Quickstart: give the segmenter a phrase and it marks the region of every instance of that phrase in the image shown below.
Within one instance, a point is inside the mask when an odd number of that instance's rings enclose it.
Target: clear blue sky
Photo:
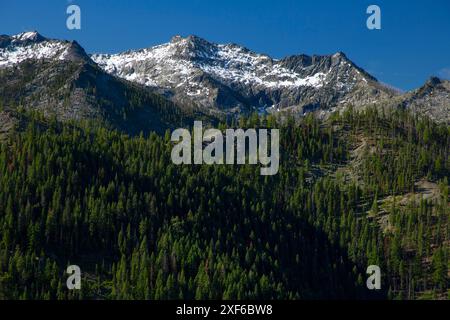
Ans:
[[[206,0],[181,1],[177,0],[94,0],[0,0],[0,34],[13,34],[29,30],[36,30],[48,37],[76,40],[89,52],[117,52],[125,50],[146,47],[166,42],[174,35],[184,35],[195,34],[213,42],[238,43],[258,52],[266,53],[276,58],[299,53],[314,54],[328,54],[342,50],[352,60],[382,81],[405,90],[415,88],[423,84],[429,76],[436,75],[450,79],[450,0],[417,1],[413,0],[324,0],[320,1],[284,0],[230,0],[226,1]],[[80,5],[82,13],[82,28],[79,32],[66,30],[66,8],[71,3]],[[380,5],[382,12],[382,30],[369,31],[366,27],[366,8],[371,4]]]

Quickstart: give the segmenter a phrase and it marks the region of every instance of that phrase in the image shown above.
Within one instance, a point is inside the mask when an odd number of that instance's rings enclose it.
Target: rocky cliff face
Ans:
[[[123,80],[107,73],[97,66],[76,42],[71,42],[47,39],[35,32],[30,32],[14,36],[0,36],[0,107],[11,117],[13,109],[37,110],[47,117],[54,116],[61,121],[97,120],[129,133],[138,134],[139,132],[158,131],[162,132],[168,127],[180,125],[184,117],[183,110],[163,97],[153,92],[149,88]]]
[[[419,114],[428,116],[435,121],[450,124],[450,81],[440,79],[432,76],[423,86],[411,92],[405,94],[401,103],[401,106],[408,108]]]
[[[0,35],[0,68],[4,68],[16,65],[26,60],[49,60],[70,61],[74,62],[81,61],[88,61],[90,59],[81,46],[76,41],[71,41],[73,42],[50,39],[48,39],[36,32],[26,32],[16,35],[10,36],[4,35]]]
[[[250,112],[273,113],[289,110],[298,115],[314,112],[320,116],[326,116],[335,111],[343,110],[350,105],[358,109],[373,104],[410,108],[417,113],[430,116],[434,120],[449,123],[449,82],[434,77],[421,88],[403,95],[383,84],[355,64],[342,52],[322,56],[295,55],[279,60],[252,51],[236,44],[215,44],[195,36],[172,38],[171,42],[150,48],[116,54],[94,54],[89,56],[78,43],[46,38],[34,31],[11,36],[0,35],[0,106],[20,106],[38,110],[47,115],[53,114],[63,120],[100,119],[129,131],[161,129],[180,124],[191,116],[213,118]]]
[[[256,53],[236,44],[214,44],[195,36],[185,38],[175,37],[168,43],[155,47],[113,55],[94,54],[91,58],[110,74],[160,90],[176,101],[193,103],[216,111],[235,112],[254,110],[271,112],[286,108],[292,108],[302,113],[318,109],[326,110],[351,103],[358,106],[383,98],[388,98],[396,93],[382,85],[374,78],[353,63],[341,52],[327,56],[309,56],[303,55],[293,56],[280,60],[274,59],[266,55]]]

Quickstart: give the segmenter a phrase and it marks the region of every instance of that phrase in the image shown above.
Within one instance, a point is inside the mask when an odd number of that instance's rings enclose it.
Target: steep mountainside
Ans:
[[[420,88],[408,93],[403,97],[402,106],[409,108],[414,112],[420,114],[427,115],[434,120],[440,122],[450,124],[450,81],[432,77]]]
[[[10,67],[29,59],[33,59],[37,60],[44,59],[49,59],[63,61],[85,61],[90,60],[82,47],[77,42],[73,41],[74,42],[47,39],[35,31],[33,32],[27,32],[12,36],[0,35],[0,68]]]
[[[446,127],[424,119],[418,119],[408,111],[398,110],[381,113],[373,107],[361,112],[347,111],[324,120],[309,115],[297,120],[278,122],[272,116],[240,118],[242,127],[275,127],[280,129],[280,170],[277,175],[261,177],[259,165],[174,165],[170,159],[173,145],[168,136],[130,137],[99,127],[86,130],[81,126],[53,122],[46,128],[40,128],[33,119],[24,130],[14,132],[0,148],[0,299],[137,299],[142,300],[191,299],[365,299],[378,298],[401,299],[448,299],[449,219],[448,186],[450,133]],[[79,266],[83,275],[82,290],[67,290],[65,269],[72,264]],[[367,290],[367,265],[377,265],[382,269],[381,290]]]
[[[401,95],[378,82],[340,53],[328,56],[293,56],[278,61],[235,45],[216,45],[196,37],[175,38],[167,45],[115,55],[88,55],[77,43],[47,39],[33,31],[14,36],[0,36],[0,299],[80,299],[199,300],[346,299],[449,299],[449,220],[450,127],[412,113],[426,114],[439,121],[448,121],[449,82],[433,78],[418,90]],[[171,128],[214,115],[239,114],[239,128],[279,129],[279,172],[272,176],[260,176],[261,165],[177,165],[170,161],[174,144],[168,135],[134,136],[138,133]],[[67,265],[78,265],[82,271],[82,290],[67,290]],[[377,265],[382,269],[381,290],[366,289],[368,265]],[[292,110],[297,114],[283,113],[284,118],[268,114],[240,115],[255,110],[261,113]],[[235,121],[224,121],[215,126],[223,130],[235,128]],[[312,112],[327,116],[315,117]]]
[[[47,39],[34,32],[9,37],[5,36],[0,36],[0,106],[6,109],[13,109],[20,107],[31,110],[38,110],[48,117],[54,115],[61,120],[98,120],[129,133],[135,134],[141,131],[147,132],[150,130],[163,132],[166,128],[182,124],[184,118],[188,117],[186,110],[182,110],[162,96],[152,92],[149,88],[117,78],[106,73],[96,65],[76,42],[70,42]]]
[[[22,106],[28,109],[38,109],[46,115],[54,115],[63,120],[98,119],[129,133],[154,130],[158,131],[192,122],[193,116],[197,119],[215,119],[219,117],[252,112],[271,113],[288,110],[302,116],[311,111],[320,116],[326,116],[335,110],[340,111],[351,105],[357,109],[373,104],[409,108],[422,115],[427,115],[439,122],[449,123],[449,82],[433,78],[420,89],[402,95],[377,80],[352,62],[341,52],[332,55],[318,56],[297,55],[278,60],[234,44],[215,44],[195,36],[175,37],[168,43],[150,48],[111,55],[107,54],[96,54],[89,56],[77,42],[48,39],[34,31],[11,36],[0,35],[0,105],[10,109]]]
[[[176,36],[169,43],[150,48],[112,55],[102,54],[92,55],[92,59],[109,73],[134,82],[157,88],[176,101],[194,103],[201,106],[229,112],[255,110],[272,112],[289,106],[302,113],[320,108],[327,109],[350,103],[358,106],[394,96],[395,92],[377,82],[377,80],[355,65],[342,53],[326,56],[312,56],[300,55],[277,60],[265,55],[256,53],[235,44],[215,44],[195,36],[184,38]]]

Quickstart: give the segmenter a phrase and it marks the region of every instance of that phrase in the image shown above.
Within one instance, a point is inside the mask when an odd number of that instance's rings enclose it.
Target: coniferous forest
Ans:
[[[325,121],[313,117],[278,119],[272,116],[251,116],[220,125],[221,130],[227,127],[280,129],[280,171],[274,176],[260,176],[260,165],[173,165],[170,158],[171,148],[170,133],[130,136],[94,122],[62,122],[46,120],[38,114],[23,111],[25,125],[2,137],[0,145],[0,299],[449,299],[449,218],[450,128],[401,110],[389,111],[373,108],[357,112],[350,108],[342,114],[334,114]],[[81,290],[68,290],[66,268],[73,264],[81,267],[83,281]],[[370,265],[379,265],[382,273],[381,290],[368,290],[366,268]]]

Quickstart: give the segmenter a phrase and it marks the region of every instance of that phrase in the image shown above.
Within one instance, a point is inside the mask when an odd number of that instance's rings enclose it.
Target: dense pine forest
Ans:
[[[0,299],[351,299],[449,299],[449,218],[450,128],[400,110],[389,111],[373,108],[358,112],[351,109],[342,114],[335,114],[325,121],[310,116],[300,119],[291,118],[280,120],[272,116],[251,116],[219,127],[280,128],[280,170],[276,176],[261,176],[256,165],[173,165],[170,158],[172,145],[169,132],[162,136],[156,134],[131,136],[91,123],[60,123],[55,120],[45,121],[37,114],[24,114],[27,125],[2,137],[0,145]],[[67,290],[65,268],[72,263],[81,267],[83,281],[81,290]],[[372,264],[380,265],[382,273],[382,289],[374,292],[366,288],[366,267]]]

